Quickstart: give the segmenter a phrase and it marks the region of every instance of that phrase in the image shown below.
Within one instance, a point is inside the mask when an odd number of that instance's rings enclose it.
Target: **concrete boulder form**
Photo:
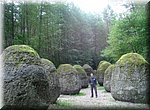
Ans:
[[[114,65],[110,65],[105,71],[104,76],[104,80],[103,85],[106,91],[109,92],[111,91],[111,76],[114,71]]]
[[[116,62],[114,71],[112,75],[111,84],[111,93],[113,98],[117,100],[130,102],[137,103],[147,103],[148,101],[148,81],[150,80],[149,77],[148,62],[140,55],[136,53],[128,53],[124,55]]]
[[[73,68],[73,66],[69,64],[62,64],[58,67],[57,72],[59,79],[61,91],[61,94],[67,94],[65,95],[74,94],[78,94],[80,92],[81,86],[80,80],[77,72],[75,68]]]
[[[105,71],[111,64],[109,62],[105,61],[101,61],[99,64],[98,68],[97,69],[96,75],[98,82],[100,86],[103,86],[104,79],[104,75]]]
[[[73,67],[77,70],[79,77],[81,81],[81,87],[83,88],[87,88],[88,86],[88,77],[84,69],[82,69],[84,68],[79,65],[74,65]]]
[[[3,68],[4,72],[3,77],[4,81],[3,85],[4,99],[3,98],[4,105],[12,106],[16,108],[21,107],[23,107],[27,109],[32,109],[47,108],[48,106],[51,102],[50,88],[49,84],[48,73],[47,75],[46,70],[41,64],[41,59],[36,51],[32,48],[26,45],[14,45],[9,47],[4,50],[2,55],[3,57]]]

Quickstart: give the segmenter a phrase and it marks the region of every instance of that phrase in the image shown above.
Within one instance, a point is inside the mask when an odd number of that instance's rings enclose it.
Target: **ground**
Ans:
[[[93,109],[91,108],[97,109],[95,108],[100,109],[100,108],[107,109],[117,109],[115,108],[122,109],[133,109],[137,110],[139,109],[144,110],[148,110],[150,109],[148,105],[146,104],[140,104],[127,102],[117,101],[111,96],[111,93],[105,91],[104,89],[105,88],[101,86],[100,88],[99,84],[97,88],[98,90],[98,98],[95,97],[91,98],[90,95],[90,88],[82,89],[80,92],[81,95],[60,95],[60,97],[58,99],[59,102],[63,102],[68,103],[70,107],[75,108],[84,108],[82,109],[86,108],[90,108]],[[48,110],[50,110],[51,106],[49,106]],[[60,106],[59,108],[61,108]]]

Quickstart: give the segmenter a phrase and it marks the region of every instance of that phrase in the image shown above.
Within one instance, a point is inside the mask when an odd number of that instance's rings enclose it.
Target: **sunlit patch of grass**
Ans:
[[[105,90],[103,86],[97,86],[97,89],[100,90]]]
[[[72,104],[70,102],[63,100],[57,100],[56,103],[56,107],[61,108],[68,108],[72,107]]]
[[[87,94],[83,92],[79,92],[78,94],[74,94],[74,96],[85,96]]]

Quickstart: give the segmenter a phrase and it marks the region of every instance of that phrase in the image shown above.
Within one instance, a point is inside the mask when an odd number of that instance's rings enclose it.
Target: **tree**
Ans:
[[[5,17],[4,31],[5,33],[4,38],[5,36],[5,43],[4,41],[5,48],[13,44],[24,44],[29,45],[35,49],[39,53],[40,57],[42,57],[51,60],[56,66],[56,67],[63,63],[78,64],[82,65],[86,63],[93,66],[95,70],[98,63],[101,58],[100,56],[100,52],[106,45],[106,32],[104,27],[104,23],[101,17],[102,16],[94,17],[96,15],[89,15],[85,13],[73,4],[69,4],[61,2],[52,3],[46,2],[42,2],[38,3],[29,3],[23,2],[5,3],[4,11],[5,13],[4,17]]]
[[[138,53],[142,55],[146,58],[147,56],[147,50],[148,52],[147,46],[147,42],[148,36],[147,38],[146,23],[146,12],[144,6],[145,5],[139,5],[135,4],[135,9],[130,13],[126,14],[124,17],[119,19],[114,22],[111,28],[110,34],[108,39],[108,43],[109,45],[103,52],[103,54],[101,55],[106,57],[113,62],[117,61],[121,56],[122,55],[129,52],[134,52]]]

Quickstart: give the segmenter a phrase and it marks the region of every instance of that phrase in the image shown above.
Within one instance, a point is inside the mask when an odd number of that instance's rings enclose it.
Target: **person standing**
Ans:
[[[97,86],[96,88],[97,83],[96,79],[93,74],[93,73],[90,74],[91,76],[89,80],[89,82],[91,89],[91,99],[93,96],[93,89],[95,92],[96,99],[98,97],[97,92]]]

